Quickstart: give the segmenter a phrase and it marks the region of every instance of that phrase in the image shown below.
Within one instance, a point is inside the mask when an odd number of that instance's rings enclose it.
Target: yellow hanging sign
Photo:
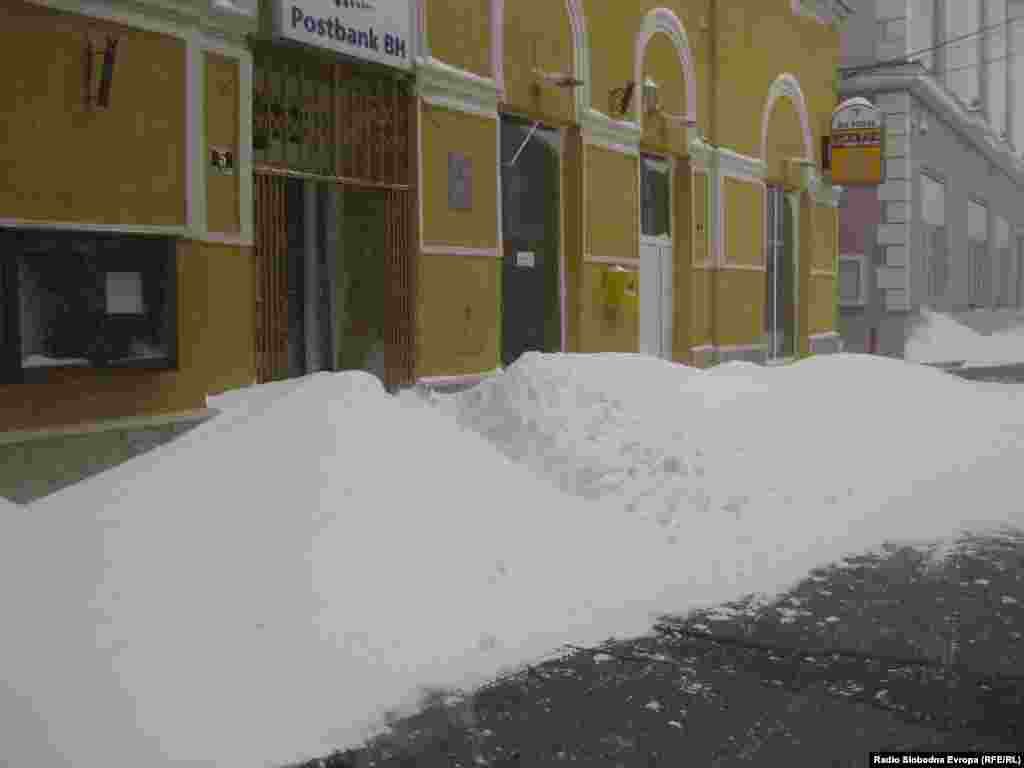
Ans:
[[[884,180],[883,154],[882,150],[884,125],[882,111],[861,96],[843,102],[833,111],[829,146],[832,183],[841,186],[871,186],[881,184]]]

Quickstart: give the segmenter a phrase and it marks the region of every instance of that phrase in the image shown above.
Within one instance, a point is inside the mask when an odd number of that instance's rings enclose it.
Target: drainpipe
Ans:
[[[710,30],[709,28],[710,42],[709,46],[710,54],[711,85],[709,99],[708,142],[712,151],[713,181],[711,201],[715,225],[712,232],[715,238],[710,244],[712,248],[713,267],[711,271],[710,304],[712,325],[711,332],[711,342],[715,350],[715,360],[719,363],[718,340],[720,332],[718,316],[718,285],[720,275],[718,253],[723,234],[720,213],[720,197],[722,190],[720,173],[718,147],[717,118],[719,75],[718,0],[709,0]]]

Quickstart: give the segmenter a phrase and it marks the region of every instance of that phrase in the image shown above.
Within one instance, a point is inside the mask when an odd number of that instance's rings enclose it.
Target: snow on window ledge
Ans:
[[[791,0],[791,8],[794,14],[806,18],[811,18],[822,24],[833,25],[843,21],[853,13],[853,9],[848,6],[844,0]]]
[[[258,14],[258,4],[257,0],[211,0],[211,9],[215,12],[231,15],[252,18],[256,18]]]

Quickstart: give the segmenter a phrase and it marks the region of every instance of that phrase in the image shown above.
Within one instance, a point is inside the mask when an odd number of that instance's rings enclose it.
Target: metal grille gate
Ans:
[[[288,344],[287,219],[284,177],[257,173],[254,177],[255,195],[257,283],[256,300],[256,360],[258,382],[263,383],[284,378],[288,370]]]
[[[288,176],[300,175],[270,172],[265,169],[254,174],[257,230],[256,247],[257,272],[256,329],[257,376],[260,383],[287,378],[289,326],[288,301],[288,247],[285,184]],[[388,189],[386,193],[385,260],[386,291],[385,296],[385,386],[390,389],[412,383],[414,367],[413,346],[413,274],[411,231],[413,202],[412,190]]]
[[[383,189],[386,194],[385,258],[385,386],[391,389],[412,382],[414,373],[414,265],[413,261],[415,188],[412,183],[415,156],[411,86],[406,81],[356,68],[351,64],[306,56],[256,43],[254,50],[254,138],[257,283],[256,312],[258,381],[282,380],[288,376],[288,301],[286,180],[289,176],[355,187]]]

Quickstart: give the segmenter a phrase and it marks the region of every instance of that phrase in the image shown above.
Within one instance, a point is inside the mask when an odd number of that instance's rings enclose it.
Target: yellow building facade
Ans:
[[[0,434],[202,411],[208,393],[323,369],[370,368],[390,385],[463,383],[512,362],[524,351],[642,352],[702,367],[729,359],[777,360],[836,349],[837,190],[821,172],[820,148],[832,109],[843,5],[801,0],[650,0],[613,4],[600,1],[390,0],[342,6],[325,0],[141,1],[0,0],[0,64],[3,68],[0,213]],[[381,34],[385,21],[402,32]]]
[[[501,0],[453,0],[419,5],[421,43],[418,64],[421,231],[416,300],[416,374],[429,380],[469,378],[510,362],[524,349],[644,352],[701,367],[729,359],[776,360],[839,349],[835,325],[838,191],[821,171],[821,146],[835,102],[834,77],[845,5],[782,0],[657,0],[610,4],[595,0],[513,3]],[[469,200],[453,201],[453,165],[471,179]],[[539,224],[544,204],[553,207],[554,220]]]
[[[245,40],[254,23],[236,14],[217,13],[212,5],[50,2],[0,1],[0,122],[3,126],[0,144],[0,241],[3,297],[0,432],[11,434],[60,426],[202,410],[206,394],[252,383],[254,377],[252,182],[248,107],[251,90],[251,56]],[[226,163],[215,170],[209,160],[212,147]]]

